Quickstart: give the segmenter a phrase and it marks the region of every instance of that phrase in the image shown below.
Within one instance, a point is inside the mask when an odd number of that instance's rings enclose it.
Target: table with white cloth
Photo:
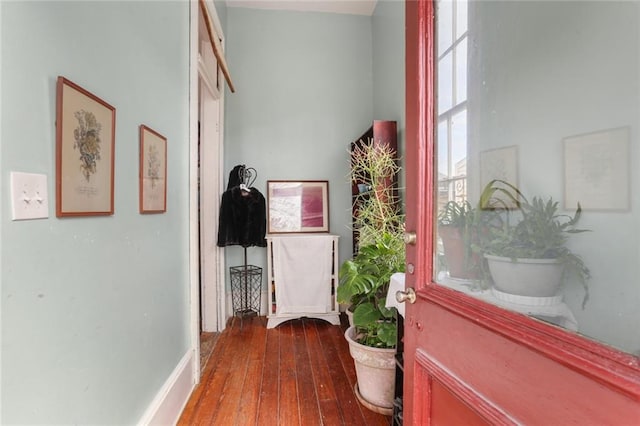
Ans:
[[[267,235],[267,269],[269,293],[269,305],[267,319],[267,328],[272,328],[288,320],[305,317],[323,319],[335,325],[340,325],[338,305],[336,298],[338,263],[338,236],[329,234],[271,234]]]

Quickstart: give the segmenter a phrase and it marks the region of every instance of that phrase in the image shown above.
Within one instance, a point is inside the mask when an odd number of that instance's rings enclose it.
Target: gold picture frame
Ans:
[[[114,214],[114,186],[115,108],[83,88],[59,75],[57,79],[56,102],[56,217],[79,216],[110,215]]]
[[[159,133],[144,125],[140,125],[139,131],[140,143],[139,186],[139,210],[141,214],[156,213],[162,213],[166,212],[167,167],[167,139]]]

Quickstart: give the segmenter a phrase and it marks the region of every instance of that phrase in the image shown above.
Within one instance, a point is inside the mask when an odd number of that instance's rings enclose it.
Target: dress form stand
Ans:
[[[257,176],[255,169],[247,168],[243,165],[237,165],[230,174],[228,186],[222,198],[219,230],[218,237],[218,246],[241,245],[244,251],[243,258],[243,265],[230,267],[233,312],[236,317],[252,316],[259,315],[262,284],[262,268],[248,264],[247,248],[251,246],[258,246],[265,247],[266,218],[264,197],[257,189],[252,186]]]

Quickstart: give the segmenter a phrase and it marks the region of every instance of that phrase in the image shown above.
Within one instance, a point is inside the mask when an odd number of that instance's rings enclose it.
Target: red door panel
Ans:
[[[640,425],[640,368],[637,358],[609,348],[543,322],[490,305],[432,282],[434,175],[434,57],[433,53],[434,9],[431,0],[407,0],[406,5],[406,145],[405,151],[407,232],[416,232],[416,244],[407,247],[407,267],[406,286],[416,289],[417,301],[406,307],[404,338],[404,420],[407,425],[525,424],[532,425]]]
[[[422,408],[415,418],[418,424],[447,425],[480,425],[497,424],[503,419],[502,423],[510,424],[503,414],[490,405],[486,404],[486,400],[480,395],[475,393],[449,371],[440,363],[430,358],[428,354],[419,350],[416,354],[416,368],[415,373],[420,379],[421,392],[414,395],[419,395],[415,405]]]
[[[450,425],[485,426],[490,424],[479,417],[477,413],[457,398],[453,392],[448,388],[436,379],[432,379],[431,384],[431,397],[434,409],[431,414],[431,425]]]
[[[407,320],[413,323],[412,341],[405,336],[405,349],[415,346],[415,369],[425,370],[419,374],[431,379],[432,395],[437,383],[458,399],[474,413],[491,424],[541,424],[618,425],[637,424],[640,419],[640,406],[634,389],[626,389],[611,379],[615,372],[608,372],[604,375],[588,371],[595,365],[564,352],[558,341],[557,350],[549,351],[537,343],[536,339],[552,339],[552,336],[539,335],[535,327],[548,327],[542,324],[518,324],[516,315],[504,315],[490,308],[485,312],[474,308],[474,300],[467,307],[455,300],[458,295],[436,294],[440,289],[430,289],[425,292],[426,299],[416,303],[421,309]],[[435,424],[438,414],[444,409],[438,403],[450,404],[450,400],[432,397],[430,402],[423,399],[420,403],[430,405],[431,424]],[[626,373],[633,376],[635,370],[631,368]]]

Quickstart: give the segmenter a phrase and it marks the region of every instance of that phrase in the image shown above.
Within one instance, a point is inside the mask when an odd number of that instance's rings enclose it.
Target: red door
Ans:
[[[640,370],[637,358],[525,316],[498,308],[433,282],[434,228],[433,224],[434,188],[434,75],[434,4],[430,1],[406,1],[406,181],[407,231],[417,235],[415,244],[407,247],[407,271],[406,286],[416,289],[417,301],[406,307],[404,343],[405,353],[404,424],[419,425],[528,424],[549,425],[625,425],[640,424]]]

